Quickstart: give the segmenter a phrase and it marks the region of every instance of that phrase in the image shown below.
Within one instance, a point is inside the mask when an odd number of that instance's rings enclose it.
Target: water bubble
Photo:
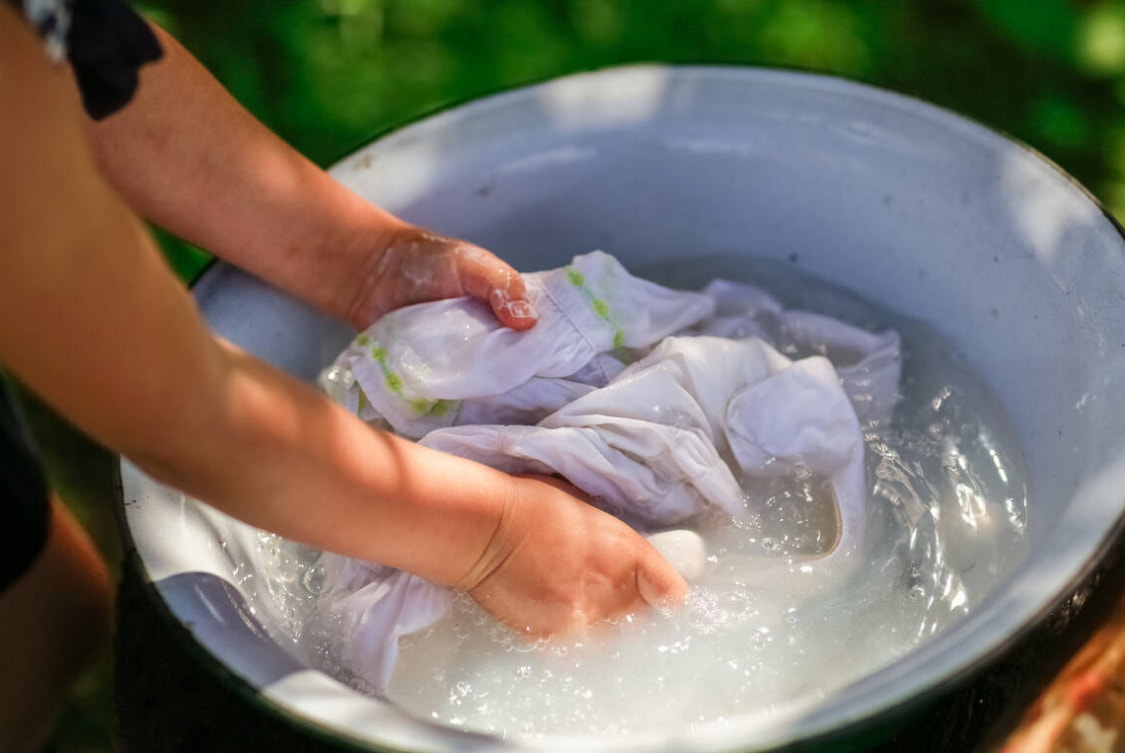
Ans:
[[[322,565],[316,565],[306,569],[301,579],[302,585],[308,593],[315,595],[319,595],[323,590],[325,586],[325,579],[326,573]]]

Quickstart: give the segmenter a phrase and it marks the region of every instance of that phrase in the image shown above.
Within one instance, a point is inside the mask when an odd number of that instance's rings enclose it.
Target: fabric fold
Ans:
[[[503,329],[481,303],[464,298],[412,306],[386,315],[355,340],[333,365],[330,394],[370,423],[418,440],[421,444],[514,473],[558,474],[644,534],[687,524],[709,509],[741,520],[755,515],[754,480],[788,475],[821,477],[829,482],[838,513],[835,546],[827,553],[808,558],[823,566],[823,584],[847,575],[859,560],[867,496],[862,426],[891,420],[899,382],[899,337],[893,332],[873,333],[815,313],[787,310],[763,289],[717,279],[701,292],[676,291],[630,276],[612,256],[597,252],[575,258],[567,267],[524,276],[541,321],[526,333]],[[389,568],[324,554],[327,587],[319,601],[318,618],[330,625],[331,649],[366,686],[381,691],[394,668],[399,637],[432,624],[449,610],[448,590]]]

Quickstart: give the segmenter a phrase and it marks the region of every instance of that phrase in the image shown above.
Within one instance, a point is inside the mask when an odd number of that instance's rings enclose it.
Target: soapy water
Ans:
[[[902,393],[891,424],[864,426],[869,497],[861,562],[842,573],[808,563],[833,547],[836,523],[830,485],[814,475],[773,480],[747,488],[754,514],[740,521],[712,510],[685,523],[707,542],[707,565],[681,608],[671,611],[648,610],[594,628],[581,638],[530,641],[494,621],[466,595],[458,595],[448,617],[427,630],[402,638],[400,656],[384,697],[421,719],[500,736],[605,735],[682,730],[755,714],[766,716],[806,707],[912,651],[967,614],[1013,569],[1023,556],[1027,501],[1026,472],[999,402],[931,328],[887,312],[783,266],[717,257],[633,270],[639,275],[673,287],[698,288],[714,277],[748,281],[766,288],[789,307],[811,310],[876,330],[895,328],[903,338]],[[269,631],[299,657],[365,692],[372,692],[327,652],[326,625],[311,618],[325,577],[314,565],[316,553],[263,533],[260,538],[257,589],[270,603]],[[793,359],[809,353],[784,352]]]

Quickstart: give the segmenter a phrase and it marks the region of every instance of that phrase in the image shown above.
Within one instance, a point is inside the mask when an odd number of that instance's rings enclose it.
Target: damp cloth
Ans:
[[[528,292],[540,315],[538,325],[523,333],[500,327],[485,303],[462,297],[391,311],[359,336],[320,377],[325,392],[369,424],[417,440],[421,444],[514,473],[558,474],[645,535],[680,527],[709,507],[736,518],[746,517],[755,502],[743,491],[748,480],[809,473],[829,480],[836,507],[836,542],[818,561],[858,561],[867,497],[862,426],[891,420],[900,376],[900,342],[895,331],[872,333],[822,315],[786,309],[762,288],[718,279],[699,292],[670,289],[630,275],[614,257],[595,250],[558,269],[524,275]],[[318,564],[326,575],[316,618],[332,626],[330,651],[365,687],[380,693],[393,671],[399,638],[432,625],[450,610],[452,592],[416,576],[373,563],[324,554]]]

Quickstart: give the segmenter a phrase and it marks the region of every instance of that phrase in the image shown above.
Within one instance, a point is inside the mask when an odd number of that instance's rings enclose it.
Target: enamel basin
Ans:
[[[257,541],[257,532],[152,481],[126,461],[120,469],[127,525],[153,590],[215,662],[253,689],[282,724],[316,727],[359,749],[431,750],[752,751],[870,734],[886,719],[971,672],[1034,625],[1094,567],[1121,526],[1125,495],[1125,251],[1121,230],[1085,190],[1043,157],[968,120],[913,99],[828,77],[750,68],[644,66],[579,75],[471,102],[386,135],[334,165],[333,176],[363,196],[411,221],[475,241],[525,270],[553,268],[590,249],[607,249],[630,268],[698,257],[746,255],[789,263],[935,328],[1000,397],[1028,466],[1027,555],[970,615],[917,650],[795,715],[753,716],[670,735],[636,735],[615,739],[506,741],[447,729],[410,718],[383,700],[362,696],[312,668],[276,636],[270,604],[237,565]],[[350,337],[346,329],[233,268],[216,264],[194,288],[201,309],[215,331],[279,367],[311,382]]]

